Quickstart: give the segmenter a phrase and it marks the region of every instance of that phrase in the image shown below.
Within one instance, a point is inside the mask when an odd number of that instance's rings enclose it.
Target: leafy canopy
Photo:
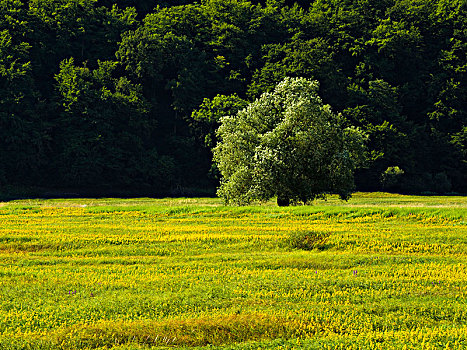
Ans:
[[[221,184],[217,193],[229,204],[246,204],[254,200],[267,200],[277,195],[279,205],[302,202],[306,203],[318,197],[324,197],[329,193],[338,193],[342,199],[348,199],[353,189],[353,173],[358,161],[363,157],[363,136],[359,130],[354,128],[344,128],[344,121],[342,117],[333,113],[329,105],[324,105],[318,94],[318,82],[303,78],[286,78],[277,85],[272,93],[266,93],[235,115],[222,117],[217,134],[220,141],[214,151],[214,158],[222,175]]]

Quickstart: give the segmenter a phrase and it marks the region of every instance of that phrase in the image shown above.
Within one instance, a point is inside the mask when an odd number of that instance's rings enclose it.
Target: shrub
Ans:
[[[433,189],[438,193],[446,193],[450,191],[452,187],[450,179],[448,177],[445,172],[441,172],[436,174],[433,176]]]
[[[298,232],[292,232],[286,239],[286,244],[289,248],[296,249],[308,250],[319,249],[323,249],[327,240],[331,233],[327,232],[305,231],[300,231]]]
[[[404,171],[400,168],[397,166],[393,166],[395,167],[388,167],[381,175],[381,183],[383,187],[383,189],[387,190],[391,190],[395,189],[399,185],[401,177],[404,173]]]

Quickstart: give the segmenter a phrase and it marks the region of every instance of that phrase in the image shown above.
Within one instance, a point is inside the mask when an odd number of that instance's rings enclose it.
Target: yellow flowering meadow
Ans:
[[[223,207],[218,199],[113,199],[27,200],[0,203],[0,349],[228,349],[467,349],[467,197],[426,197],[357,193],[348,203],[334,197],[306,206],[279,208],[269,203],[247,207]]]

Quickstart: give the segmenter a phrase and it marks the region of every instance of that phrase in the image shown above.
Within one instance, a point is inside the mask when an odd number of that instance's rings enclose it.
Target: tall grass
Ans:
[[[197,349],[297,349],[301,348],[332,349],[348,348],[365,349],[467,349],[467,197],[413,197],[378,194],[356,194],[350,202],[343,202],[334,197],[306,206],[279,208],[270,203],[245,207],[225,207],[216,199],[120,199],[26,200],[0,204],[0,349],[160,349],[164,348]],[[301,243],[309,232],[326,240],[304,246],[292,242],[291,237]]]

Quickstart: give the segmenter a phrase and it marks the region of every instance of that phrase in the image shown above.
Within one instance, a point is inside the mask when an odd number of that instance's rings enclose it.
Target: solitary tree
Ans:
[[[219,142],[214,151],[214,158],[222,175],[221,184],[217,193],[227,204],[246,204],[254,200],[267,200],[277,195],[277,205],[287,205],[300,202],[307,203],[316,198],[323,198],[330,193],[337,193],[343,199],[348,199],[354,187],[353,173],[357,164],[363,157],[363,136],[357,128],[344,128],[344,121],[342,117],[333,113],[329,105],[324,105],[317,93],[319,87],[318,82],[302,78],[286,78],[276,86],[272,93],[266,93],[235,115],[222,117],[220,126],[217,132]]]

